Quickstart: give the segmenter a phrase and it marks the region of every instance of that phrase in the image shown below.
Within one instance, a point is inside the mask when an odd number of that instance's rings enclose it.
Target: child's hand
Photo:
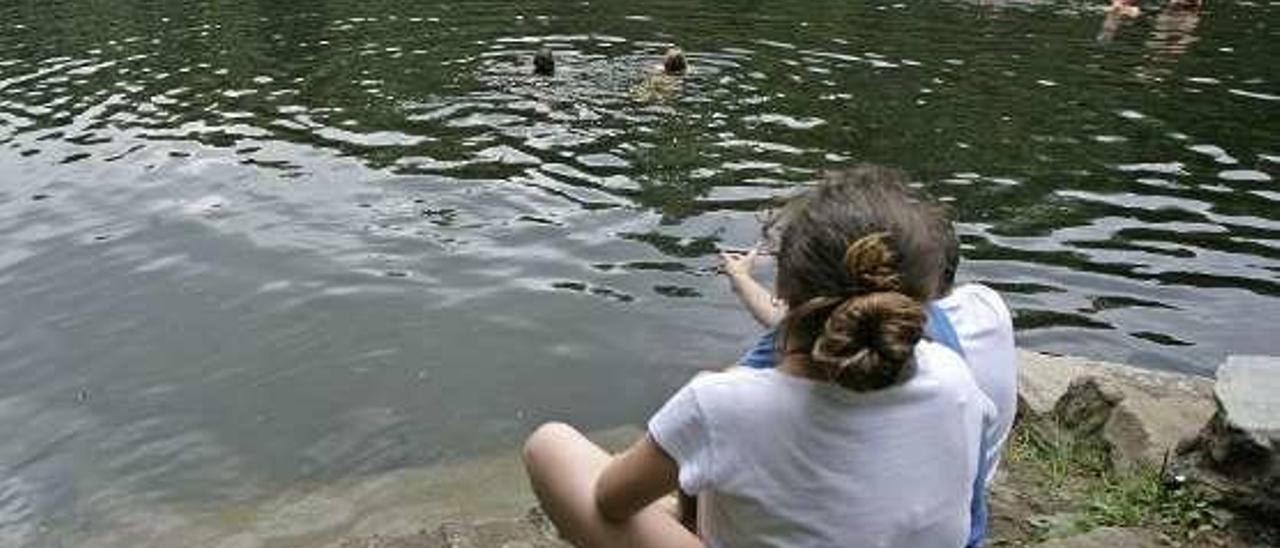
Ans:
[[[722,263],[718,270],[727,276],[732,290],[756,320],[763,326],[771,328],[777,324],[783,309],[766,288],[753,278],[752,273],[756,258],[761,252],[757,245],[744,253],[725,251],[720,252]]]
[[[752,273],[754,266],[755,259],[758,254],[758,249],[753,247],[747,253],[727,252],[720,252],[720,256],[722,260],[720,271],[731,278],[736,278],[744,276],[749,277]]]

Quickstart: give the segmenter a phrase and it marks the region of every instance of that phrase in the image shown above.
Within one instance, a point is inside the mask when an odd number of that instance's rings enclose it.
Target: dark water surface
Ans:
[[[134,545],[153,528],[183,525],[154,508],[251,500],[284,489],[459,458],[518,439],[533,424],[554,416],[594,427],[637,422],[696,369],[728,362],[755,330],[711,268],[717,247],[745,247],[756,237],[756,209],[833,167],[862,161],[902,167],[958,210],[965,243],[963,277],[998,287],[1016,310],[1021,345],[1208,375],[1227,353],[1280,353],[1280,2],[1212,0],[1201,14],[1153,12],[1139,21],[1109,26],[1096,6],[1063,2],[898,4],[839,1],[420,2],[376,1],[10,1],[0,6],[0,545]],[[651,79],[653,66],[671,42],[689,51],[694,71],[681,83]],[[526,76],[530,54],[542,45],[556,50],[561,70],[553,80]]]

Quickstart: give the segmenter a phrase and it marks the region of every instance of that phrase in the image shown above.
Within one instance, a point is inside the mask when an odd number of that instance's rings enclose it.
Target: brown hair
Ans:
[[[535,55],[533,59],[533,74],[543,76],[550,76],[554,74],[555,70],[555,61],[552,52],[546,48],[541,48]]]
[[[923,332],[923,302],[938,296],[946,284],[948,253],[955,239],[942,209],[912,192],[904,185],[905,175],[900,171],[874,166],[863,166],[827,174],[826,181],[788,201],[772,225],[779,226],[777,295],[790,307],[781,329],[780,347],[785,356],[801,358],[811,376],[825,379],[855,391],[873,391],[905,381],[914,372],[913,351]]]
[[[680,48],[676,47],[669,48],[664,56],[663,69],[665,73],[673,75],[682,75],[687,71],[688,65],[687,61],[683,52]]]
[[[950,209],[939,205],[933,205],[932,210],[935,217],[935,222],[932,233],[938,247],[940,266],[940,274],[936,291],[934,298],[940,298],[949,294],[954,285],[959,266],[960,254],[960,245],[958,236],[955,232]]]

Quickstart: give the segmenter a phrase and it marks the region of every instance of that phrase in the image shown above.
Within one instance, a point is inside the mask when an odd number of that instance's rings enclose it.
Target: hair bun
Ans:
[[[845,252],[844,259],[845,267],[857,284],[858,293],[897,292],[901,290],[901,278],[897,268],[898,259],[889,232],[877,232],[863,237],[849,244]]]
[[[831,381],[854,391],[869,391],[888,387],[909,377],[914,368],[913,351],[923,332],[924,314],[920,304],[904,294],[884,291],[849,298],[838,305],[826,319],[822,332],[813,344],[810,357],[812,366]]]

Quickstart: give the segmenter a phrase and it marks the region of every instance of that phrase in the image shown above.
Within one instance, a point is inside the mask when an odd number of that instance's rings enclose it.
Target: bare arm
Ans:
[[[764,327],[775,327],[781,315],[781,308],[776,304],[772,294],[747,273],[738,275],[730,275],[731,284],[735,293],[744,304],[754,319]]]
[[[607,520],[616,522],[625,520],[678,487],[678,464],[647,434],[628,449],[611,460],[597,480],[595,487],[595,503],[601,515]]]
[[[722,270],[730,280],[731,288],[758,323],[766,327],[774,327],[782,315],[782,310],[770,292],[762,285],[753,278],[751,273],[757,253],[755,248],[745,254],[722,252],[721,256],[723,263]]]

